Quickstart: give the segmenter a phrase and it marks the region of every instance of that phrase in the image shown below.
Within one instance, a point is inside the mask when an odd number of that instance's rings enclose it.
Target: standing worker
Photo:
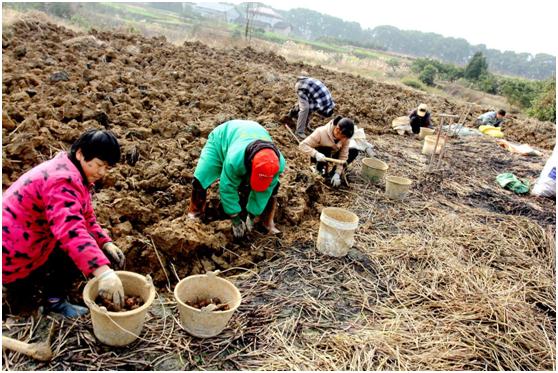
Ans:
[[[332,116],[335,103],[328,88],[319,80],[309,77],[299,76],[295,85],[295,90],[298,97],[298,104],[288,113],[291,118],[297,117],[297,122],[295,134],[298,138],[302,139],[306,138],[305,129],[313,130],[309,125],[312,112],[316,112],[320,115],[327,118]]]
[[[107,233],[97,223],[91,201],[90,188],[107,173],[108,168],[116,164],[120,158],[120,147],[113,133],[102,130],[90,130],[83,133],[72,146],[69,153],[63,152],[25,173],[3,193],[2,220],[2,282],[7,291],[8,307],[12,297],[32,298],[31,294],[38,284],[45,286],[45,306],[48,311],[62,314],[66,317],[78,317],[88,312],[87,308],[69,303],[64,297],[75,275],[79,276],[77,268],[86,276],[93,275],[99,279],[99,294],[114,303],[116,309],[120,309],[124,300],[124,293],[121,281],[110,265],[112,260],[117,267],[123,267],[125,258],[121,250],[113,244]]]
[[[418,107],[418,108],[413,110],[409,116],[411,129],[414,134],[418,134],[420,132],[420,128],[423,127],[432,128],[431,117],[430,113],[426,104],[422,103]]]
[[[225,213],[231,217],[233,234],[236,238],[240,238],[253,229],[254,224],[258,219],[270,234],[280,233],[274,223],[274,217],[276,210],[280,174],[284,171],[286,162],[267,131],[257,122],[246,120],[231,120],[218,126],[209,134],[207,142],[202,151],[194,174],[192,194],[188,212],[189,218],[196,218],[205,212],[207,190],[218,178],[221,204]],[[243,211],[239,195],[244,191],[248,191],[248,199],[245,209],[247,216],[245,222],[240,216]]]
[[[350,141],[354,132],[354,122],[349,119],[338,116],[325,125],[318,128],[309,136],[299,144],[299,149],[316,160],[316,170],[323,175],[327,175],[327,170],[325,170],[327,156],[342,161],[348,161]],[[344,165],[338,164],[332,170],[331,180],[332,186],[339,187],[341,183],[341,176]]]

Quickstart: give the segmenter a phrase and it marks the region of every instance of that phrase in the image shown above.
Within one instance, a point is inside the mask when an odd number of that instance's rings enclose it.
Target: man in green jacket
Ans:
[[[188,212],[189,217],[194,218],[205,212],[207,190],[218,178],[221,203],[224,212],[230,216],[232,220],[234,237],[243,237],[246,231],[251,231],[257,217],[268,232],[274,234],[279,233],[274,224],[277,199],[276,195],[279,187],[279,176],[284,171],[286,162],[283,156],[273,142],[268,132],[257,122],[245,120],[231,120],[218,126],[209,134],[207,142],[202,150],[194,175],[192,194]],[[245,186],[249,191],[248,199],[245,209],[247,213],[246,222],[241,219],[240,214],[243,210],[240,204],[239,194]]]

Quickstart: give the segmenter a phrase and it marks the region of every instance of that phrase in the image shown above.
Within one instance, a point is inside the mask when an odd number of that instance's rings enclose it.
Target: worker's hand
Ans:
[[[103,245],[102,250],[107,256],[111,263],[118,269],[123,269],[125,262],[125,256],[121,249],[118,248],[113,242],[108,242]]]
[[[319,152],[318,151],[315,155],[315,158],[317,162],[324,162],[326,157],[325,155]]]
[[[254,219],[249,213],[246,219],[246,224],[245,222],[247,232],[252,232],[252,231],[254,227]]]
[[[367,156],[370,157],[374,157],[375,155],[375,153],[372,147],[373,146],[368,146],[365,151],[366,151]]]
[[[98,276],[99,282],[98,290],[98,294],[102,297],[110,301],[114,304],[116,310],[121,310],[124,300],[124,292],[122,283],[120,279],[115,272],[111,268]]]
[[[341,185],[341,181],[340,176],[338,173],[335,173],[333,177],[331,179],[331,185],[334,187],[339,187]]]
[[[241,220],[241,218],[237,215],[232,216],[232,224],[233,236],[236,238],[241,238],[245,235],[246,231],[246,226],[245,222]]]

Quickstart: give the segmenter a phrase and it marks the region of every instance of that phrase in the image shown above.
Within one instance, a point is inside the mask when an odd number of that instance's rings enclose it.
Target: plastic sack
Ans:
[[[547,161],[544,167],[531,192],[532,195],[544,197],[548,197],[552,198],[556,196],[556,166],[558,159],[558,154],[556,150],[556,144],[550,157]]]
[[[479,131],[484,134],[492,137],[499,138],[503,138],[504,136],[505,135],[501,132],[501,128],[488,125],[482,125],[479,127]]]

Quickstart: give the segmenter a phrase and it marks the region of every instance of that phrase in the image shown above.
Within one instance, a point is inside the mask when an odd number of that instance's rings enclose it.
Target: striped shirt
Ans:
[[[296,84],[296,90],[299,97],[308,101],[310,110],[318,112],[322,116],[328,117],[332,115],[335,104],[328,88],[319,80],[308,77],[299,77]]]

